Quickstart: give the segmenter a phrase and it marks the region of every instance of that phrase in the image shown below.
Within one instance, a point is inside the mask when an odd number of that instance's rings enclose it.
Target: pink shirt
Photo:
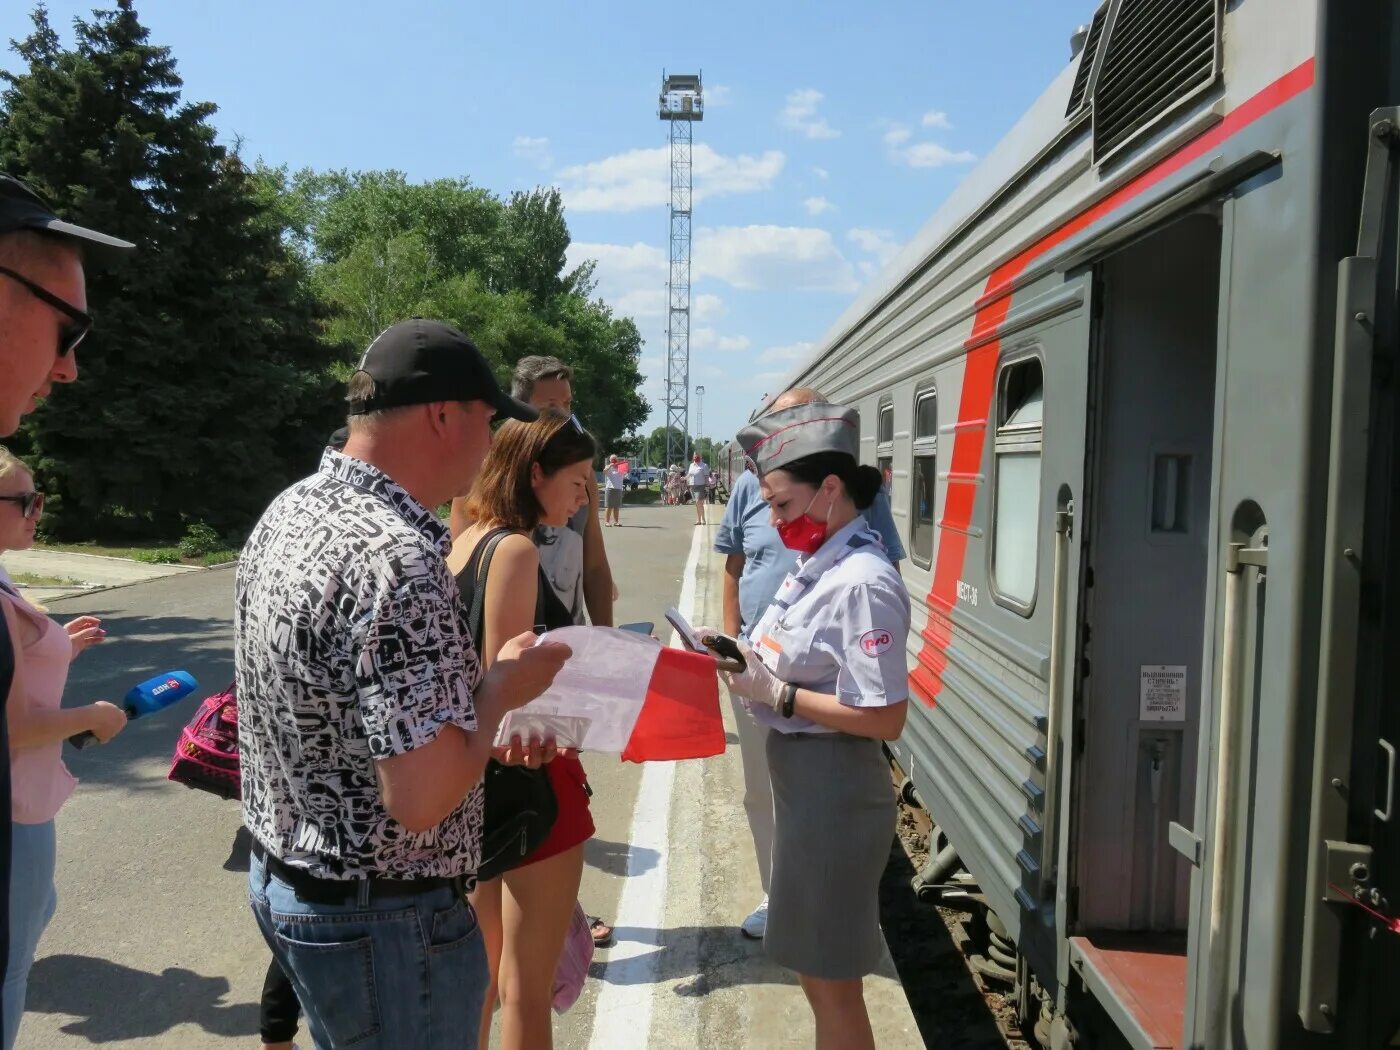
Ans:
[[[72,643],[64,628],[54,620],[37,610],[22,598],[0,587],[0,600],[7,603],[16,620],[27,620],[39,630],[39,638],[21,647],[21,637],[14,638],[17,655],[15,679],[8,703],[12,708],[23,704],[29,709],[56,709],[60,707],[72,654]],[[41,824],[53,819],[79,782],[68,771],[61,758],[62,740],[51,743],[11,748],[12,820],[21,824]]]

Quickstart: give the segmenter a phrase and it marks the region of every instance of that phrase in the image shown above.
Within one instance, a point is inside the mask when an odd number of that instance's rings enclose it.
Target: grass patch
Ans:
[[[236,561],[239,556],[239,552],[231,549],[221,549],[204,554],[199,560],[202,565],[210,567]]]
[[[659,504],[661,497],[661,492],[654,488],[640,488],[624,493],[623,506],[624,511],[628,506],[645,506]]]
[[[53,576],[19,572],[10,574],[12,581],[18,585],[34,587],[83,587],[83,581],[69,577]]]
[[[184,559],[178,547],[156,547],[152,548],[134,550],[130,558],[139,562],[150,564],[183,564]]]
[[[154,551],[175,549],[155,542],[137,544],[126,546],[111,546],[90,542],[69,543],[42,541],[34,544],[33,550],[41,552],[56,552],[85,554],[148,561],[153,559],[140,557],[141,554]]]

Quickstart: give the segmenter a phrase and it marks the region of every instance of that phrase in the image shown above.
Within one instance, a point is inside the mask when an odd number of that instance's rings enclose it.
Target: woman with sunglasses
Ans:
[[[119,706],[103,701],[68,709],[60,708],[70,662],[85,649],[106,639],[99,619],[85,615],[61,625],[27,602],[6,578],[0,578],[0,606],[17,649],[16,674],[6,707],[12,763],[12,872],[9,901],[9,958],[3,993],[4,1050],[14,1047],[22,1016],[29,972],[42,934],[56,908],[55,872],[56,844],[54,818],[77,784],[62,762],[61,750],[64,739],[89,730],[104,744],[122,730],[128,718]],[[0,447],[0,552],[31,548],[42,512],[43,494],[35,490],[33,478],[25,464]]]
[[[587,501],[595,447],[593,439],[557,410],[544,409],[535,423],[508,421],[500,427],[465,508],[471,524],[455,539],[447,564],[457,577],[466,608],[471,608],[479,586],[484,588],[483,616],[475,646],[488,670],[505,641],[522,633],[571,626],[575,621],[540,568],[540,556],[531,535],[538,525],[563,526]],[[552,1044],[551,1006],[555,971],[575,907],[582,874],[584,845],[594,832],[584,771],[576,755],[556,750],[553,742],[516,742],[496,755],[499,761],[547,768],[558,814],[545,839],[518,865],[493,878],[479,881],[471,896],[486,944],[491,977],[479,1037],[480,1048],[488,1047],[493,1005],[500,999],[501,1040],[504,1050],[547,1050]]]

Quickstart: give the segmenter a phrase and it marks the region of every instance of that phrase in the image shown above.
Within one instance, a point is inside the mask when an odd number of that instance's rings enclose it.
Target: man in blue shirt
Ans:
[[[723,631],[732,636],[744,635],[761,617],[796,561],[797,553],[785,547],[771,523],[769,510],[761,495],[757,475],[750,470],[735,481],[715,542],[715,551],[726,556],[723,590]],[[765,749],[766,730],[747,711],[740,700],[731,698],[740,742],[745,785],[744,803],[755,847],[764,899],[740,925],[744,935],[761,940],[766,928],[770,867],[774,822],[773,805]],[[866,513],[869,524],[881,538],[895,567],[906,556],[892,516],[888,494],[882,490]],[[769,409],[775,412],[809,403],[824,402],[828,399],[812,388],[799,388],[782,394]]]

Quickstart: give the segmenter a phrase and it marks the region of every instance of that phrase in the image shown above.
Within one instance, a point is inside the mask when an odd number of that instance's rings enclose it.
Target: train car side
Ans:
[[[1311,765],[1331,385],[1332,261],[1354,218],[1367,108],[1385,78],[1340,89],[1333,63],[1355,43],[1322,20],[1317,3],[1237,3],[1220,10],[1222,78],[1105,164],[1094,132],[1064,122],[1079,70],[1071,64],[882,279],[839,322],[816,356],[790,380],[861,408],[863,458],[884,470],[910,559],[904,578],[919,597],[910,661],[914,711],[893,753],[1013,938],[1056,1016],[1057,1038],[1066,1046],[1076,1030],[1105,1045],[1304,1046],[1317,1026],[1296,1013],[1300,968],[1275,961],[1296,957],[1310,812],[1304,784]],[[1170,1009],[1154,1009],[1124,975],[1150,956],[1155,978],[1176,984]],[[1343,113],[1357,134],[1330,153],[1323,113]],[[1104,5],[1107,46],[1121,30],[1130,0]],[[1383,41],[1392,29],[1380,4],[1369,6]]]

